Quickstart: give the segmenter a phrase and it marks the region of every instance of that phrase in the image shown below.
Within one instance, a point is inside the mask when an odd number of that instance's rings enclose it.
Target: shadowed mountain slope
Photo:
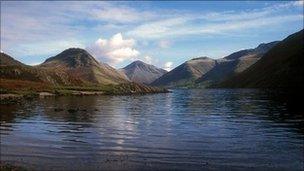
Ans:
[[[303,80],[304,74],[304,50],[303,52],[304,43],[303,30],[289,36],[285,39],[279,43],[270,50],[257,62],[243,72],[217,85],[217,87],[240,88],[302,88],[304,79]]]
[[[253,49],[248,49],[239,51],[231,54],[221,59],[216,60],[216,64],[214,68],[213,68],[207,73],[198,79],[197,78],[196,83],[202,86],[206,86],[221,82],[222,81],[234,75],[243,71],[255,63],[268,51],[279,42],[275,41],[273,42],[260,44],[259,46]]]
[[[206,57],[202,57],[198,58],[195,58],[188,61],[187,61],[169,72],[165,74],[153,82],[152,83],[151,85],[156,86],[163,86],[174,87],[192,85],[196,79],[197,79],[208,72],[209,71],[215,66],[216,62],[216,61],[210,58]]]

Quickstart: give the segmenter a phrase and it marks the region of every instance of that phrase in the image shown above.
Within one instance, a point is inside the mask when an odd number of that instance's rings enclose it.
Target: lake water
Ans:
[[[41,99],[26,102],[25,104],[0,106],[1,118],[1,160],[17,164],[30,169],[45,170],[96,170],[101,169],[116,170],[220,170],[303,170],[304,150],[303,110],[295,105],[296,101],[286,97],[277,92],[273,92],[253,90],[220,90],[173,90],[172,93],[145,95],[123,96],[104,96],[64,97]]]

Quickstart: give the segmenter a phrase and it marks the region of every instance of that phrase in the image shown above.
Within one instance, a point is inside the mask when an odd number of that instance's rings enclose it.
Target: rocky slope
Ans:
[[[240,88],[302,88],[304,79],[304,51],[303,49],[304,45],[304,41],[303,30],[289,36],[285,39],[279,43],[270,50],[257,62],[243,72],[217,85],[217,87]]]
[[[200,77],[208,72],[216,65],[216,61],[210,58],[206,57],[202,57],[198,58],[195,58],[188,61],[187,61],[169,72],[165,74],[153,82],[152,81],[151,85],[156,86],[161,86],[176,87],[183,86],[192,85],[196,79],[200,78]]]
[[[229,78],[238,73],[240,73],[255,63],[267,52],[274,46],[279,42],[275,41],[273,42],[260,44],[259,46],[253,49],[248,49],[239,51],[231,54],[221,59],[216,60],[216,64],[214,68],[213,68],[207,73],[196,80],[196,84],[200,86],[206,86],[218,83]]]
[[[147,64],[141,61],[135,61],[120,70],[125,73],[130,80],[137,83],[149,84],[156,80],[158,78],[167,73],[167,71],[163,69],[155,67],[155,66]]]

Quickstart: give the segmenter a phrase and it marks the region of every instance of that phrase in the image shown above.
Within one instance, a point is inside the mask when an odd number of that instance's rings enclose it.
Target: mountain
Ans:
[[[24,64],[16,60],[7,54],[6,54],[2,52],[0,54],[1,55],[0,58],[0,66],[24,66]]]
[[[263,43],[253,49],[247,49],[236,52],[229,55],[221,59],[216,60],[216,64],[214,68],[213,68],[207,73],[196,80],[196,83],[201,86],[206,86],[218,83],[231,77],[234,75],[243,71],[255,63],[267,52],[278,43],[278,41],[274,41],[274,42],[267,43]]]
[[[55,70],[48,70],[26,65],[16,60],[12,57],[4,53],[1,53],[0,60],[1,63],[0,68],[0,78],[2,82],[8,82],[8,80],[14,80],[14,83],[22,82],[26,83],[33,82],[37,82],[55,85],[66,85],[77,84],[81,85],[83,83],[80,79],[72,77],[69,75],[65,73],[60,73]],[[26,81],[28,82],[23,82]]]
[[[240,88],[303,88],[304,74],[304,68],[303,70],[304,62],[304,51],[303,49],[304,45],[304,41],[303,30],[300,31],[289,36],[282,41],[278,43],[270,50],[257,62],[247,69],[241,73],[236,75],[233,77],[220,83],[217,87]]]
[[[165,86],[170,87],[183,86],[192,85],[196,79],[197,79],[208,72],[209,71],[216,65],[216,61],[210,58],[206,57],[198,57],[200,58],[195,58],[185,62],[169,72],[165,74],[151,83],[151,85],[156,86]]]
[[[163,69],[155,67],[155,66],[147,64],[143,62],[138,60],[139,61],[135,61],[125,67],[121,69],[122,73],[123,71],[131,81],[139,83],[148,84],[152,83],[152,82],[166,73],[167,73],[167,71]]]
[[[77,48],[71,48],[66,50],[55,56],[48,59],[37,67],[50,70],[55,70],[62,73],[67,73],[73,77],[83,80],[85,82],[101,84],[113,84],[124,83],[129,82],[127,78],[124,74],[120,72],[108,65],[103,63],[99,63],[93,56],[83,49]]]
[[[274,42],[267,43],[263,43],[257,46],[256,48],[252,49],[247,49],[238,51],[231,54],[225,57],[224,58],[224,59],[233,60],[238,59],[242,57],[250,56],[251,55],[264,54],[277,44],[280,41],[272,41]]]
[[[59,54],[46,60],[43,64],[36,66],[28,66],[16,60],[7,54],[1,53],[0,60],[0,94],[10,93],[17,94],[35,93],[43,91],[51,92],[58,95],[68,95],[99,94],[131,94],[152,93],[169,92],[165,89],[152,87],[130,82],[125,75],[106,64],[100,63],[84,50],[82,49],[72,48],[66,50]]]

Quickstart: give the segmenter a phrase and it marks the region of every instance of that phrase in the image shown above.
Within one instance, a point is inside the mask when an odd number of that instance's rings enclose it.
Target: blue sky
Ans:
[[[303,1],[224,1],[183,2],[177,1],[170,2],[162,1],[113,2],[97,1],[90,2],[76,1],[49,1],[31,2],[19,1],[15,2],[1,1],[1,50],[9,54],[18,60],[30,65],[39,64],[47,58],[57,54],[70,47],[79,47],[87,50],[100,61],[111,65],[116,68],[120,68],[135,60],[141,60],[169,70],[194,57],[205,56],[213,58],[220,58],[238,50],[255,47],[259,44],[283,39],[290,34],[303,29]]]

